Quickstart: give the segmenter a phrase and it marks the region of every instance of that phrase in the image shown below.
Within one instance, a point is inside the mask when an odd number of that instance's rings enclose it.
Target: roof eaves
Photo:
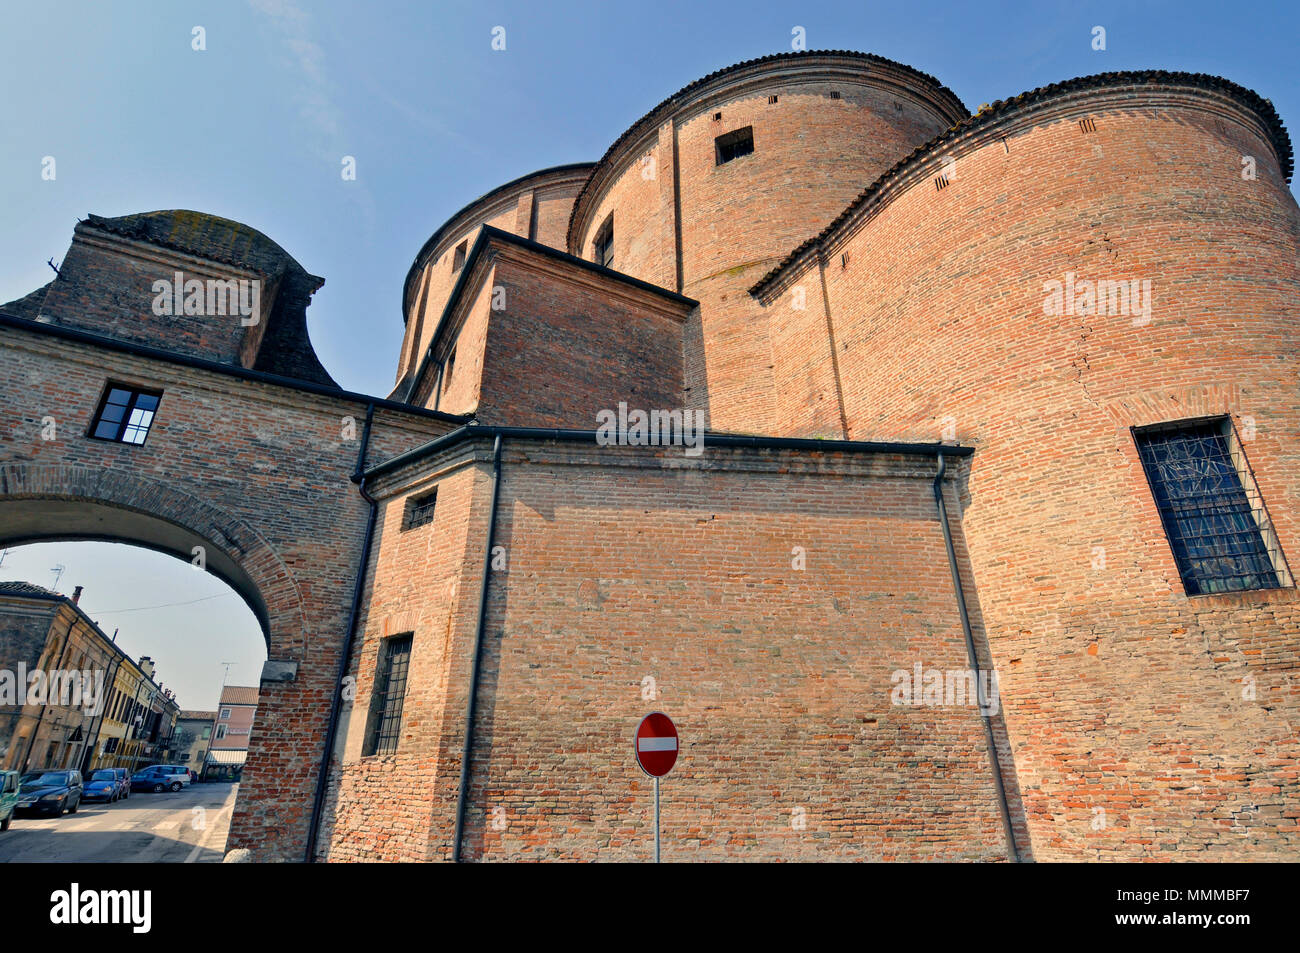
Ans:
[[[489,243],[495,241],[517,246],[574,266],[618,281],[640,290],[657,295],[686,308],[699,306],[696,300],[637,278],[586,260],[549,246],[488,225],[482,225],[461,269],[460,274],[448,297],[429,343],[403,398],[408,403],[415,398],[442,335],[457,307],[480,257]]]
[[[793,264],[821,245],[864,205],[897,177],[937,148],[962,134],[972,132],[1014,113],[1021,108],[1067,93],[1086,89],[1172,80],[1174,85],[1193,85],[1216,89],[1232,96],[1257,113],[1264,122],[1278,155],[1284,178],[1289,182],[1294,172],[1292,143],[1284,125],[1271,102],[1253,91],[1220,77],[1208,74],[1147,70],[1096,74],[1064,81],[1027,91],[1009,99],[996,101],[974,115],[962,120],[915,149],[880,176],[865,189],[825,228],[793,249],[748,290],[753,297],[760,297]]]
[[[575,198],[566,235],[566,245],[573,248],[577,213],[591,188],[595,171],[620,149],[626,141],[639,135],[664,112],[699,89],[723,77],[761,64],[810,57],[849,57],[901,70],[930,85],[933,92],[942,97],[947,97],[963,113],[968,111],[960,98],[935,77],[902,63],[871,53],[847,50],[807,50],[781,52],[750,59],[714,71],[688,84],[660,102],[632,124],[617,138],[593,166],[593,173]]]
[[[590,161],[555,166],[528,173],[496,187],[465,205],[445,220],[421,247],[408,271],[403,287],[402,298],[402,316],[404,325],[409,319],[409,306],[413,281],[425,258],[437,245],[451,226],[472,209],[491,200],[532,179],[585,170],[589,172],[594,166]]]
[[[940,443],[912,443],[767,436],[712,432],[704,432],[702,444],[746,449],[838,453],[887,453],[930,456],[945,454],[954,457],[972,456],[974,447]],[[488,426],[470,423],[424,444],[374,465],[364,472],[365,479],[369,481],[467,440],[500,436],[515,439],[588,443],[598,447],[598,431],[558,428]]]

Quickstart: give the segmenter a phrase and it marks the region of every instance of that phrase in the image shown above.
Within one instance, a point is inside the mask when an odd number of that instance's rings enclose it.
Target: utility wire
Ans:
[[[143,611],[162,608],[183,606],[230,596],[233,593],[220,593],[215,595],[198,599],[181,602],[138,607],[112,610],[95,610],[96,615],[121,613]]]

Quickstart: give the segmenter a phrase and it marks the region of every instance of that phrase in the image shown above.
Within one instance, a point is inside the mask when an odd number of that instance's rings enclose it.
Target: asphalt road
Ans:
[[[8,832],[0,833],[0,862],[138,862],[149,863],[190,862],[221,862],[224,852],[231,812],[239,785],[231,783],[198,783],[175,793],[134,793],[128,798],[114,803],[82,802],[76,815],[66,814],[59,818],[15,817]]]

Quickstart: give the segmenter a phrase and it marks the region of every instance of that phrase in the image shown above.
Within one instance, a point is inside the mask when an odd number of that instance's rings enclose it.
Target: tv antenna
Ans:
[[[65,564],[60,563],[52,567],[50,571],[55,574],[54,591],[58,591],[59,582],[63,573],[65,572],[66,568]]]

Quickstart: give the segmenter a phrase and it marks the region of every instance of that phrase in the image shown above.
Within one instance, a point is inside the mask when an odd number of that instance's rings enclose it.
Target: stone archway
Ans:
[[[0,465],[0,546],[63,540],[94,540],[126,543],[152,549],[192,562],[196,545],[203,547],[207,570],[222,579],[244,599],[260,623],[270,659],[296,666],[311,657],[306,605],[296,576],[266,537],[243,520],[187,492],[141,475],[82,465],[9,463]],[[281,686],[261,684],[258,709],[249,739],[248,760],[231,820],[228,847],[250,848],[264,859],[299,859],[303,848],[300,800],[309,794],[315,777],[310,755],[302,765],[299,747],[315,744],[315,731],[297,711],[304,693],[315,695],[323,690],[315,678],[297,679]],[[286,789],[295,793],[283,804]]]
[[[247,523],[183,491],[154,480],[101,468],[76,466],[11,463],[0,466],[0,545],[74,539],[116,541],[140,545],[192,562],[195,547],[202,547],[207,570],[223,579],[244,599],[260,622],[271,657],[299,656],[306,642],[302,598],[292,574],[267,540]]]

